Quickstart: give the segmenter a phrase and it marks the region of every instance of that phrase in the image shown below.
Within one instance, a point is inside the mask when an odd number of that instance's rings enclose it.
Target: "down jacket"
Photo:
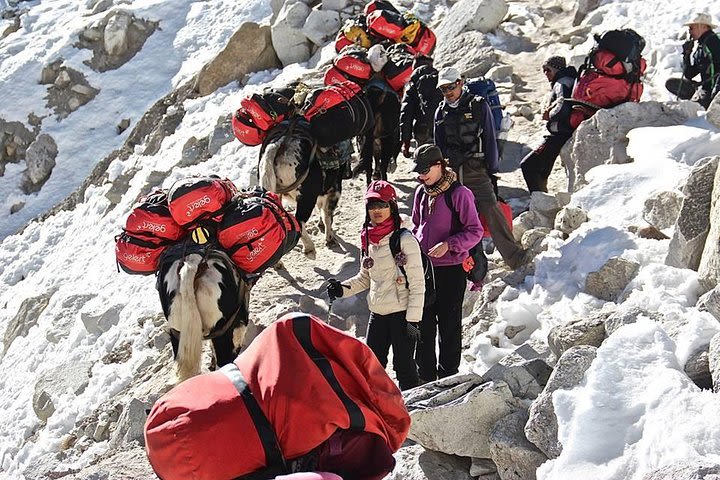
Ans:
[[[424,304],[425,284],[423,267],[419,244],[410,232],[404,232],[400,238],[400,246],[408,261],[404,266],[407,276],[407,288],[404,275],[395,263],[389,244],[390,234],[382,238],[377,245],[370,243],[369,248],[369,255],[373,260],[373,266],[369,268],[361,267],[359,273],[344,283],[350,288],[344,288],[343,297],[347,297],[369,289],[367,297],[369,311],[381,315],[386,315],[407,310],[406,317],[407,322],[417,322],[421,321]]]

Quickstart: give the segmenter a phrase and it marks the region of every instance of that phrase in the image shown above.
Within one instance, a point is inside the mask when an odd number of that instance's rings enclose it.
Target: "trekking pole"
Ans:
[[[332,297],[329,298],[328,308],[327,319],[326,323],[329,324],[330,324],[332,309],[334,298]]]

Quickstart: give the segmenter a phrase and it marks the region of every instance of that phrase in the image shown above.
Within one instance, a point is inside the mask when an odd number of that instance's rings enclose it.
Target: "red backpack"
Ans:
[[[416,36],[414,41],[410,45],[416,54],[421,54],[431,56],[435,48],[437,39],[435,34],[430,28],[423,24],[422,23],[420,29]]]
[[[258,273],[278,262],[282,256],[294,248],[300,237],[300,226],[295,217],[284,209],[278,196],[259,187],[252,190],[240,192],[227,207],[217,231],[218,241],[242,272],[249,273]]]
[[[369,348],[357,339],[306,314],[296,313],[287,315],[266,328],[234,362],[214,372],[194,377],[176,386],[155,403],[145,424],[145,442],[148,458],[156,474],[164,480],[196,480],[267,479],[293,471],[323,471],[336,473],[346,480],[380,480],[392,470],[395,462],[391,454],[400,448],[408,433],[410,420],[401,394]]]
[[[168,206],[173,219],[180,225],[187,229],[199,221],[216,217],[223,209],[238,190],[230,180],[212,176],[209,177],[192,177],[177,181],[170,189],[168,195]]]
[[[373,75],[373,70],[367,55],[367,49],[353,45],[343,48],[340,54],[333,59],[333,65],[346,79],[362,85],[368,81]]]
[[[232,127],[234,135],[239,141],[248,146],[256,146],[262,144],[267,134],[267,132],[259,128],[253,121],[248,112],[240,108],[236,112],[232,120]]]

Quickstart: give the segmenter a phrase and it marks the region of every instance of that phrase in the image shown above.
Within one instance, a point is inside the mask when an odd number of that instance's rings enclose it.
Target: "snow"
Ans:
[[[61,452],[64,439],[78,420],[87,416],[130,383],[137,366],[158,358],[159,352],[148,344],[159,309],[151,279],[116,274],[112,241],[153,172],[172,170],[162,186],[194,173],[220,172],[240,185],[249,185],[258,150],[230,142],[204,164],[180,168],[175,166],[187,139],[210,134],[218,118],[235,108],[243,91],[231,84],[206,97],[186,101],[183,121],[154,157],[137,153],[109,165],[109,183],[88,188],[75,210],[55,213],[41,223],[30,221],[51,208],[76,189],[101,160],[124,143],[130,130],[118,136],[114,129],[120,119],[130,117],[134,125],[154,102],[190,79],[244,21],[265,22],[271,14],[268,0],[128,0],[121,7],[138,16],[161,24],[136,57],[118,69],[96,74],[83,63],[91,53],[72,47],[81,29],[98,22],[106,14],[89,15],[88,1],[36,0],[19,4],[30,11],[22,17],[21,30],[0,41],[0,118],[26,123],[29,111],[43,117],[41,128],[58,142],[59,154],[53,174],[39,193],[25,196],[15,186],[24,166],[10,164],[0,182],[0,330],[6,332],[23,305],[36,304],[38,295],[51,292],[48,306],[2,354],[0,365],[0,468],[7,479],[23,479],[22,471],[48,453]],[[563,453],[537,470],[539,480],[591,479],[636,479],[661,466],[698,456],[720,463],[720,396],[696,388],[682,371],[686,359],[720,330],[720,322],[695,307],[699,291],[696,272],[664,266],[669,241],[642,240],[629,233],[626,227],[642,223],[643,202],[653,191],[678,189],[698,159],[720,152],[720,134],[701,117],[679,126],[631,130],[628,149],[633,164],[598,166],[587,175],[588,185],[572,196],[572,204],[587,210],[590,220],[565,240],[555,239],[535,261],[536,273],[516,288],[507,288],[497,303],[497,319],[488,334],[476,338],[470,351],[478,360],[466,369],[484,370],[528,338],[545,340],[551,328],[600,309],[606,303],[583,293],[585,277],[614,256],[639,262],[640,271],[629,287],[624,304],[663,314],[677,325],[672,334],[647,318],[621,328],[605,341],[581,385],[554,393]],[[633,27],[647,39],[648,80],[643,99],[670,100],[663,81],[680,70],[678,51],[686,19],[707,7],[706,1],[607,0],[589,17],[595,33],[617,27]],[[41,67],[58,58],[86,75],[90,85],[101,89],[98,97],[60,122],[45,106],[45,86],[37,84]],[[92,365],[87,385],[81,394],[53,397],[56,413],[43,427],[32,408],[38,377],[60,366],[85,362]],[[293,80],[330,53],[327,47],[311,63],[250,75],[247,92]],[[113,180],[132,169],[137,171],[120,203],[114,207],[105,196]],[[65,459],[66,468],[83,468],[108,447],[100,442],[79,457]],[[102,333],[89,333],[82,321],[113,312],[118,318]],[[133,345],[128,362],[104,364],[101,359],[124,343]],[[510,340],[503,334],[508,324],[527,328]],[[438,15],[424,1],[415,10],[432,19]],[[5,212],[20,200],[26,206],[11,217]],[[584,55],[591,44],[578,45],[571,54]],[[328,272],[340,272],[342,264],[324,265]],[[498,348],[490,340],[491,335],[500,339]],[[525,12],[513,4],[511,12]]]

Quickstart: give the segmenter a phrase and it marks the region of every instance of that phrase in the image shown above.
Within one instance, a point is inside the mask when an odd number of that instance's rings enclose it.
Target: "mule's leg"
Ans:
[[[340,198],[342,187],[342,179],[339,169],[327,174],[326,183],[328,187],[324,196],[319,197],[323,216],[323,222],[325,226],[325,235],[326,245],[329,246],[336,244],[337,240],[332,226],[334,217],[334,213],[337,207]]]
[[[306,225],[317,202],[318,196],[322,193],[323,185],[323,171],[315,162],[310,168],[307,176],[299,188],[296,200],[297,205],[296,212],[296,217],[302,226],[301,235],[301,240],[303,244],[303,251],[307,256],[315,251],[315,245],[307,232]]]
[[[305,222],[300,222],[301,230],[301,234],[300,239],[303,245],[303,253],[306,255],[310,255],[315,252],[315,245],[307,231]]]
[[[212,339],[213,348],[218,368],[233,362],[235,358],[233,342],[233,332],[231,328],[227,332],[220,336]]]
[[[202,318],[197,303],[194,283],[199,264],[202,260],[199,255],[193,254],[187,256],[179,274],[179,289],[173,301],[168,319],[170,325],[180,331],[180,336],[178,344],[178,354],[176,359],[177,367],[177,375],[180,381],[184,380],[198,374],[200,370],[202,347]]]
[[[172,347],[173,353],[173,359],[177,359],[178,352],[179,346],[179,334],[176,334],[174,330],[170,330],[169,334],[170,336],[170,342]]]
[[[373,162],[373,153],[374,137],[371,131],[366,134],[363,136],[360,148],[360,162],[356,168],[359,169],[362,164],[366,175],[366,181],[368,185],[372,182]]]

